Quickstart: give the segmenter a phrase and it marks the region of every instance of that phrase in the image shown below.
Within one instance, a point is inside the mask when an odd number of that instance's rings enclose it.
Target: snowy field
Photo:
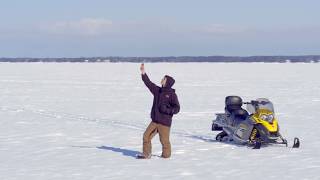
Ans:
[[[153,97],[141,80],[138,64],[126,63],[112,64],[106,63],[84,64],[60,63],[19,63],[15,64],[1,63],[0,68],[0,180],[63,180],[148,179],[245,179],[278,179],[285,180],[320,179],[320,64],[273,64],[255,63],[251,64],[197,63],[182,64],[178,63],[168,64],[164,63],[146,64],[146,70],[151,80],[159,84],[164,74],[172,75],[176,80],[175,86],[181,105],[181,111],[174,119],[171,132],[172,158],[166,159],[155,157],[149,160],[137,160],[134,156],[142,149],[142,135],[150,120],[149,115]],[[258,150],[253,150],[246,147],[217,142],[213,140],[216,134],[210,130],[214,113],[222,112],[224,107],[224,98],[228,95],[239,95],[246,101],[260,97],[269,98],[275,105],[276,115],[280,122],[282,134],[288,139],[290,146],[295,135],[301,139],[301,149],[294,149],[277,146],[268,147]],[[157,135],[153,140],[153,154],[161,155],[161,147]]]

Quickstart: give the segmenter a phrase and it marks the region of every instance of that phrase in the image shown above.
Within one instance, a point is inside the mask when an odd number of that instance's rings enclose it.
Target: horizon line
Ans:
[[[234,55],[207,55],[209,56],[203,55],[188,55],[170,56],[86,56],[68,57],[26,57],[0,57],[0,59],[61,59],[66,58],[70,59],[85,58],[159,58],[172,57],[176,58],[181,57],[241,57],[245,58],[252,57],[299,57],[316,56],[320,56],[320,53],[319,55],[315,55],[309,54],[311,55],[248,55],[244,56]]]

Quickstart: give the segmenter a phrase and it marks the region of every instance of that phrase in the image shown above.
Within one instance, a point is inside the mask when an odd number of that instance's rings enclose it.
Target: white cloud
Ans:
[[[234,34],[241,33],[249,31],[249,29],[244,27],[235,26],[231,26],[220,24],[209,24],[211,25],[206,25],[198,28],[195,30],[202,33],[215,34],[219,35],[224,34]]]
[[[115,35],[118,37],[153,38],[156,37],[174,37],[178,35],[188,35],[189,37],[203,35],[213,37],[217,36],[219,37],[225,35],[240,35],[253,30],[249,28],[238,26],[227,25],[221,24],[205,24],[201,25],[191,24],[184,24],[168,22],[147,22],[143,21],[137,22],[114,22],[110,20],[102,18],[84,18],[79,20],[73,21],[65,21],[55,22],[45,25],[41,25],[45,32],[49,32],[51,34],[56,34],[65,36],[86,36],[97,37],[111,35]]]
[[[94,36],[95,35],[99,35],[109,31],[112,29],[113,23],[112,21],[106,19],[96,18],[84,18],[77,21],[66,21],[56,22],[45,26],[44,29],[48,30],[50,33],[61,34],[67,34],[86,35],[90,35]]]

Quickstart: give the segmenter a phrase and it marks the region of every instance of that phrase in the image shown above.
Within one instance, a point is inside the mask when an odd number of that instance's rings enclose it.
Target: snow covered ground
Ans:
[[[125,63],[114,64],[104,63],[99,64],[45,63],[20,63],[16,64],[2,63],[0,69],[0,180],[18,180],[69,179],[75,180],[102,179],[242,179],[320,179],[320,71],[320,64],[272,64],[256,63],[252,64],[196,63],[183,64],[179,63],[168,64],[164,63],[146,64],[146,69],[151,79],[158,84],[164,74],[172,75],[176,80],[175,87],[181,103],[181,113],[174,117],[171,138],[172,148],[172,159],[164,159],[154,157],[149,160],[138,160],[133,157],[142,149],[142,134],[150,120],[149,114],[152,103],[152,97],[142,82],[139,73],[139,64]],[[213,141],[216,133],[210,131],[211,123],[215,113],[224,111],[224,98],[228,95],[239,95],[245,100],[266,97],[273,101],[281,127],[282,134],[288,139],[290,144],[295,136],[300,137],[301,149],[293,149],[276,146],[255,150],[230,144],[226,144]],[[161,147],[157,135],[153,141],[153,154],[161,155]]]

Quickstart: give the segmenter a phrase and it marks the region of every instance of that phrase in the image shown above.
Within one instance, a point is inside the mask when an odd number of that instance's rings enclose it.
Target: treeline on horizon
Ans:
[[[167,57],[109,57],[90,57],[68,58],[0,58],[0,62],[13,62],[11,63],[18,62],[110,62],[114,63],[121,62],[130,62],[134,63],[149,62],[225,62],[229,63],[236,62],[254,62],[277,63],[289,63],[287,62],[298,63],[300,62],[305,63],[320,63],[320,55],[311,55],[309,56],[250,56],[246,57],[234,56],[183,56],[173,57],[175,56]]]

